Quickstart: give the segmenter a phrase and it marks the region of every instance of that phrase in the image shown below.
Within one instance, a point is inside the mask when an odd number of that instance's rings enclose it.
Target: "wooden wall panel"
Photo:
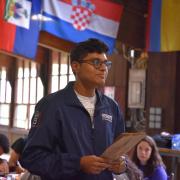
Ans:
[[[128,64],[127,60],[126,60],[120,55],[116,55],[116,62],[115,71],[114,73],[115,81],[114,83],[116,87],[115,96],[117,101],[120,105],[123,112],[124,116],[126,115],[127,103],[128,86]]]
[[[120,87],[121,86],[116,86],[115,89],[115,99],[118,103],[119,104],[125,118],[126,114],[127,108],[126,110],[127,104],[127,93],[126,88]]]
[[[175,117],[175,108],[176,90],[175,92],[176,84],[176,64],[177,54],[175,53],[149,53],[148,65],[147,84],[146,99],[146,103],[147,119],[149,119],[149,111],[150,107],[161,107],[163,112],[162,113],[162,129],[148,129],[148,132],[154,134],[154,133],[158,133],[163,131],[167,131],[171,133],[175,132],[174,131],[175,123],[174,121]]]
[[[174,132],[176,133],[180,133],[180,52],[178,52],[176,67],[176,88],[175,95],[176,93],[175,102],[175,123]]]
[[[57,50],[66,51],[64,52],[69,52],[71,49],[75,44],[71,42],[58,38],[57,37],[50,34],[46,32],[42,31],[40,33],[39,41],[39,45],[46,48]]]
[[[3,66],[8,68],[9,67],[10,67],[12,63],[15,59],[12,57],[7,55],[0,52],[0,67],[4,67]]]
[[[128,63],[121,55],[117,54],[114,54],[109,57],[112,61],[113,63],[112,68],[109,72],[109,74],[106,83],[107,86],[115,86],[115,99],[119,104],[121,107],[124,114],[125,116],[126,111],[127,93],[128,92],[127,90],[128,80],[127,82],[128,76]]]
[[[48,59],[49,54],[49,50],[48,49],[41,46],[38,46],[37,51],[37,53],[34,61],[41,64],[46,64]]]
[[[145,15],[147,12],[147,0],[123,0],[124,10],[121,18],[118,36],[118,40],[119,40],[123,43],[135,48],[140,48],[144,49],[145,45],[145,30],[146,20]]]

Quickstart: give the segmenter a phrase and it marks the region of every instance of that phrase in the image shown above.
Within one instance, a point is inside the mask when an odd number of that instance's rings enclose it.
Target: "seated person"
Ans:
[[[8,153],[9,151],[9,141],[7,137],[3,134],[0,134],[0,156],[5,153]],[[3,175],[8,173],[9,171],[9,169],[7,161],[5,159],[1,159],[0,157],[0,174]]]
[[[11,172],[15,171],[16,173],[20,173],[24,172],[24,168],[22,168],[22,167],[19,162],[19,161],[21,157],[22,152],[24,148],[26,141],[26,139],[24,138],[20,138],[18,139],[12,144],[10,154],[9,163],[8,161],[9,165],[9,168]]]
[[[158,150],[157,146],[154,140],[149,136],[147,136],[139,142],[136,146],[132,157],[133,162],[138,166],[138,168],[142,170],[143,171],[145,180],[166,180],[168,179],[167,174],[165,168],[165,166],[159,153]]]
[[[9,151],[9,140],[4,134],[0,134],[0,155],[5,154],[3,153],[8,153]]]
[[[19,174],[21,174],[20,179],[23,180],[31,179],[32,180],[40,180],[40,177],[32,174],[26,170],[21,166],[19,162],[21,158],[22,153],[26,143],[26,138],[20,138],[18,139],[12,144],[11,149],[9,161],[8,164],[9,162],[9,167],[11,172],[14,171]]]

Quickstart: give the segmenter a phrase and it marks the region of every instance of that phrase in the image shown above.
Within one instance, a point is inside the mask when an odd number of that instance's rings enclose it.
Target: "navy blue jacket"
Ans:
[[[113,141],[120,133],[124,132],[124,123],[122,115],[116,102],[97,91],[96,90],[97,100],[95,107],[94,118],[94,124],[91,123],[90,116],[77,97],[73,89],[73,81],[66,86],[66,88],[41,99],[37,104],[35,110],[32,120],[32,126],[29,133],[28,138],[22,157],[21,163],[23,167],[33,173],[41,176],[43,180],[112,180],[112,173],[107,170],[98,175],[94,175],[83,173],[80,169],[80,157],[87,155],[95,155],[100,156],[103,152]]]

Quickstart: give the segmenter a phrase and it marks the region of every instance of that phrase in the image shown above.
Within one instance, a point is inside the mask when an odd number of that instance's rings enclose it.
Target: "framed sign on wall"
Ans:
[[[128,107],[131,108],[144,108],[145,102],[145,87],[146,73],[145,69],[130,69],[129,74],[129,79],[128,96]]]

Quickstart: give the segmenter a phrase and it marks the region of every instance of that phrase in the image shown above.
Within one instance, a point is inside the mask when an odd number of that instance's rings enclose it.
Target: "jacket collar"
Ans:
[[[82,106],[82,105],[79,100],[76,94],[75,93],[74,89],[73,87],[75,82],[73,81],[74,82],[69,82],[66,87],[65,87],[63,91],[64,91],[64,94],[66,101],[67,104],[70,105]],[[96,89],[96,93],[97,99],[96,105],[101,106],[103,105],[102,101],[103,95],[101,92]]]

